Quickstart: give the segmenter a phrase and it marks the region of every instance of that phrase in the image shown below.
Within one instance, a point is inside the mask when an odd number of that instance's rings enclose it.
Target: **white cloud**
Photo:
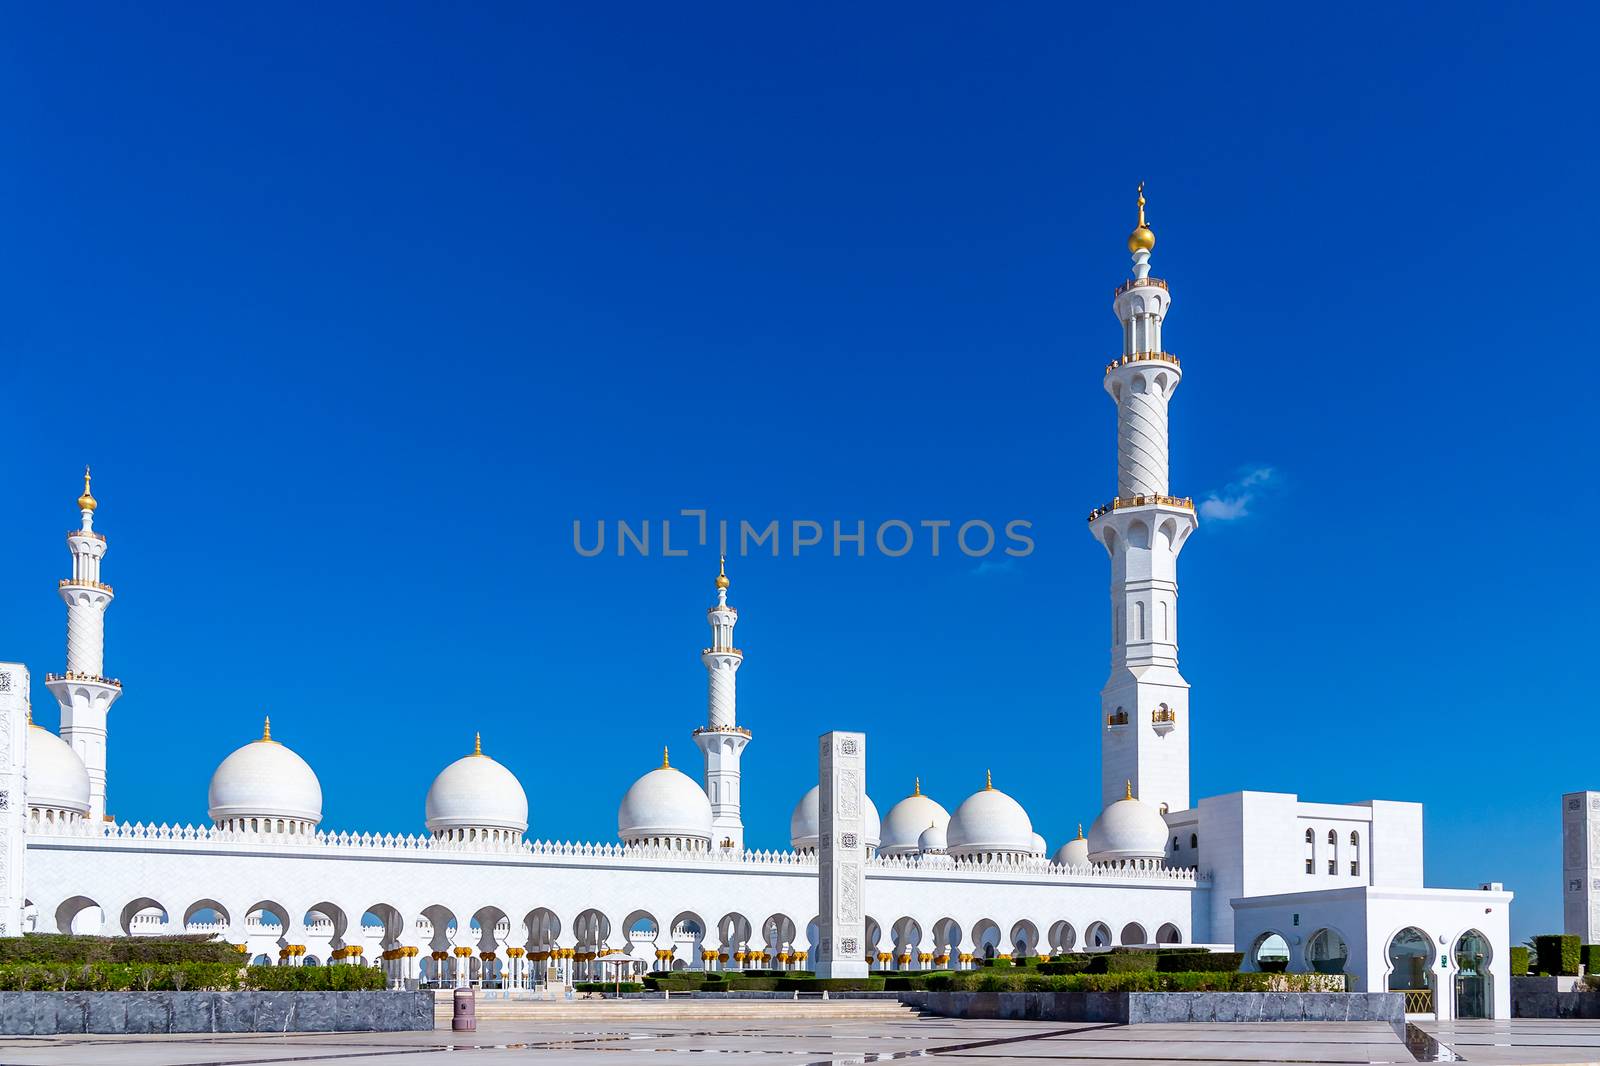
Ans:
[[[1199,513],[1202,518],[1214,521],[1233,521],[1249,516],[1251,504],[1265,491],[1269,490],[1278,483],[1278,475],[1275,469],[1268,465],[1246,470],[1239,478],[1220,489],[1211,491],[1199,504]]]

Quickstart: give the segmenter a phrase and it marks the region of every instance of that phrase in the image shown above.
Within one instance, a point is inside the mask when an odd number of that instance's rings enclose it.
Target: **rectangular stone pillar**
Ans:
[[[1600,791],[1582,791],[1562,796],[1563,895],[1564,933],[1581,937],[1584,944],[1595,943],[1600,936]]]
[[[30,679],[28,669],[20,663],[0,662],[0,936],[19,936],[23,934],[26,798],[25,780]]]
[[[864,895],[866,853],[865,832],[865,736],[861,733],[833,731],[820,737],[819,786],[819,876],[818,939],[815,970],[819,978],[861,978],[867,976]]]

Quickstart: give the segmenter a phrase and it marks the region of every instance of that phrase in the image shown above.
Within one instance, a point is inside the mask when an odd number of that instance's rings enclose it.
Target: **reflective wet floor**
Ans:
[[[386,1066],[416,1063],[524,1061],[555,1064],[632,1063],[761,1066],[818,1066],[937,1058],[970,1066],[1010,1063],[1395,1063],[1454,1061],[1497,1063],[1600,1063],[1600,1022],[1548,1021],[1429,1023],[1407,1030],[1380,1023],[1147,1025],[1136,1026],[956,1020],[910,1016],[890,1019],[785,1019],[777,1014],[763,1019],[597,1023],[573,1021],[482,1021],[476,1034],[423,1033],[109,1037],[0,1038],[0,1066],[39,1064],[234,1066],[279,1063],[363,1063]]]

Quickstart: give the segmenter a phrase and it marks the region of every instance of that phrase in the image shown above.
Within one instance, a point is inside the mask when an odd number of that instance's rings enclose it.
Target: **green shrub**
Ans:
[[[884,976],[870,976],[866,978],[841,978],[825,979],[814,977],[790,977],[777,979],[777,990],[782,991],[816,992],[829,991],[883,991],[886,980]]]
[[[1023,991],[1054,992],[1243,991],[1344,991],[1344,975],[1216,972],[1164,973],[1148,970],[1098,974],[1090,973],[1057,975],[980,970],[953,975],[950,986],[956,990],[1010,992]]]
[[[245,972],[244,987],[257,990],[276,991],[345,991],[382,990],[388,987],[382,968],[347,965],[327,965],[323,966],[251,966]]]
[[[884,991],[925,990],[933,988],[934,982],[947,982],[951,975],[951,971],[920,971],[916,972],[889,974],[884,977]],[[943,987],[948,987],[947,983]]]
[[[56,964],[113,963],[166,964],[191,963],[240,963],[244,959],[235,945],[204,935],[190,935],[151,937],[106,937],[70,934],[29,933],[21,937],[0,938],[0,966],[18,963]]]
[[[1572,976],[1578,973],[1580,961],[1580,938],[1574,935],[1541,935],[1534,938],[1539,970],[1543,975]]]
[[[1015,964],[1012,959],[997,956],[991,959],[980,960],[982,967],[1000,969],[1008,969],[1013,968]]]
[[[0,990],[109,991],[193,991],[230,990],[240,988],[243,971],[235,954],[235,960],[229,963],[193,962],[170,964],[107,962],[44,964],[40,963],[12,963],[0,965]]]
[[[1156,972],[1158,959],[1154,954],[1112,954],[1105,957],[1106,972],[1111,974],[1141,972]]]
[[[1580,959],[1586,973],[1600,972],[1600,944],[1588,944],[1580,946]]]
[[[733,975],[727,983],[728,991],[774,991],[778,990],[780,978],[774,977],[749,977],[741,975]]]
[[[1204,949],[1190,949],[1182,951],[1163,951],[1157,955],[1157,971],[1164,972],[1237,972],[1243,961],[1243,954],[1232,952],[1211,952]]]
[[[1511,948],[1511,972],[1513,976],[1526,976],[1529,972],[1530,950],[1524,946],[1516,946]]]
[[[1051,975],[1066,974],[1075,974],[1085,972],[1093,960],[1093,956],[1086,954],[1069,954],[1057,956],[1050,961],[1041,963],[1037,968],[1038,972]]]
[[[644,990],[643,984],[635,982],[578,982],[573,985],[574,990],[578,992],[605,993],[621,993],[640,992]]]

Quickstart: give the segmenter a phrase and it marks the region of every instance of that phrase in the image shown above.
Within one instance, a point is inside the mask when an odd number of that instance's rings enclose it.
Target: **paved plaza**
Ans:
[[[1130,1026],[958,1020],[909,1016],[895,1019],[787,1020],[779,1016],[753,1021],[683,1019],[651,1022],[489,1021],[475,1034],[433,1033],[16,1038],[0,1041],[0,1064],[83,1064],[221,1066],[280,1063],[364,1063],[391,1066],[465,1059],[484,1062],[708,1064],[725,1057],[730,1066],[816,1066],[934,1058],[976,1066],[1003,1063],[1099,1062],[1110,1063],[1409,1063],[1423,1061],[1462,1061],[1492,1063],[1600,1063],[1600,1022],[1533,1021],[1426,1024],[1404,1031],[1382,1023]]]

